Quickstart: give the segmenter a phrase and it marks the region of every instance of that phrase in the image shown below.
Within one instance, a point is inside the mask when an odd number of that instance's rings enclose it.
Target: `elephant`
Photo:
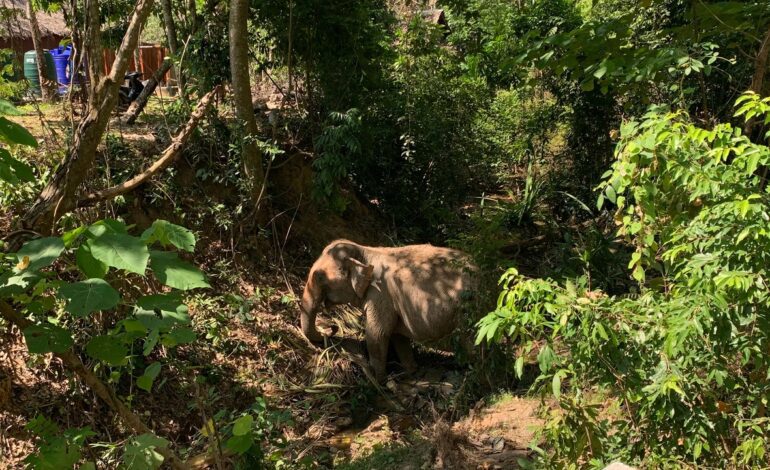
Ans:
[[[397,247],[374,247],[361,245],[348,240],[340,239],[328,244],[310,269],[301,301],[301,331],[310,342],[320,342],[324,339],[315,326],[316,314],[323,305],[350,304],[363,310],[366,319],[365,336],[370,365],[376,379],[381,382],[385,379],[388,347],[391,340],[402,367],[409,373],[417,371],[411,341],[426,342],[438,340],[449,335],[458,324],[463,301],[471,297],[476,290],[476,274],[478,270],[466,253],[453,249],[433,246],[428,244]]]

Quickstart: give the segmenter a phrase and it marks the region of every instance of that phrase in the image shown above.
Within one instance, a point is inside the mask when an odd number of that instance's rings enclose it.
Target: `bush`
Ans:
[[[617,458],[648,468],[689,466],[736,467],[767,465],[766,406],[768,394],[770,303],[766,280],[770,249],[770,197],[757,170],[770,164],[770,147],[753,143],[729,124],[720,124],[709,130],[692,125],[686,113],[654,108],[641,121],[624,124],[613,167],[606,175],[598,205],[614,204],[618,233],[635,249],[628,267],[640,286],[637,295],[610,296],[594,288],[586,277],[560,284],[550,280],[526,279],[513,268],[501,280],[504,288],[495,311],[480,321],[478,340],[521,342],[521,352],[514,366],[520,376],[527,353],[537,347],[540,372],[535,389],[559,399],[560,411],[552,414],[543,432],[546,451],[538,450],[541,465],[560,468],[599,467]],[[744,96],[739,114],[767,116],[770,100],[761,101],[754,95]]]

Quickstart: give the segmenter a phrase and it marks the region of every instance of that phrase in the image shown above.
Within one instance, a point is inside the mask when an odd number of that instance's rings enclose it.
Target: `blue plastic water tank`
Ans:
[[[57,79],[60,84],[67,85],[70,83],[72,66],[71,59],[71,46],[64,47],[60,47],[50,50],[54,61]]]

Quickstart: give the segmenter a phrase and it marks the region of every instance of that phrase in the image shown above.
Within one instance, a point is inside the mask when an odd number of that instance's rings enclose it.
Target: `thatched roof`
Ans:
[[[31,38],[31,31],[30,24],[26,16],[26,10],[27,0],[0,0],[0,38],[7,38],[24,39]],[[37,10],[36,15],[42,37],[53,36],[59,36],[64,37],[70,34],[61,11],[53,13],[48,13]]]

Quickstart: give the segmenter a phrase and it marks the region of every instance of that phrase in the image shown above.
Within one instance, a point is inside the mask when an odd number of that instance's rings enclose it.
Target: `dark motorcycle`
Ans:
[[[144,85],[140,79],[142,72],[130,72],[125,75],[125,78],[128,82],[128,86],[122,85],[119,90],[119,107],[127,109],[132,102],[135,101],[144,89]]]

